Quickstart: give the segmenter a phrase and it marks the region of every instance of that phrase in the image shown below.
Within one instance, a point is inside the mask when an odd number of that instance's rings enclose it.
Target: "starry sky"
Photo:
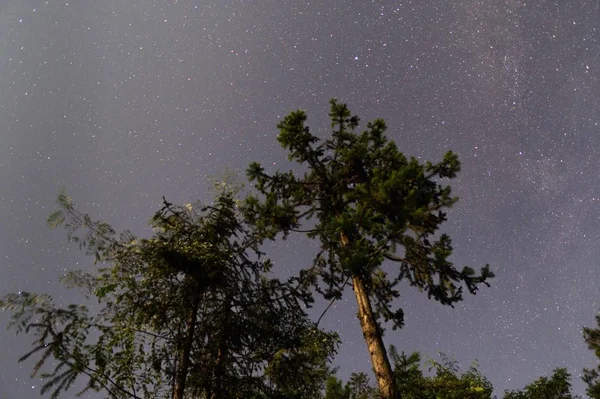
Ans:
[[[303,2],[294,0],[12,0],[0,4],[0,295],[20,290],[52,293],[60,305],[81,300],[79,294],[62,288],[57,279],[65,270],[94,268],[92,261],[67,242],[65,232],[46,228],[45,220],[54,207],[57,193],[63,185],[80,209],[121,229],[148,236],[147,221],[160,206],[163,195],[175,204],[210,199],[209,179],[230,171],[244,181],[244,170],[251,161],[260,161],[270,172],[292,168],[276,141],[276,124],[293,109],[306,109],[314,134],[328,135],[328,99],[336,97],[365,121],[382,117],[389,127],[388,134],[405,154],[436,162],[448,149],[459,153],[463,171],[451,184],[460,201],[450,212],[444,230],[454,238],[454,264],[478,267],[490,262],[497,276],[492,286],[451,309],[427,300],[425,295],[403,286],[399,305],[405,309],[406,328],[386,334],[385,341],[407,352],[417,351],[435,358],[440,350],[455,358],[466,368],[475,358],[498,392],[519,388],[557,367],[567,367],[573,375],[574,393],[583,394],[580,370],[596,365],[582,338],[582,326],[592,326],[600,305],[597,282],[600,278],[600,160],[598,156],[600,111],[600,3],[594,0],[565,1],[475,0],[336,0]],[[30,379],[32,362],[16,363],[29,346],[30,339],[4,330],[9,314],[0,314],[0,398],[39,398],[40,379]],[[358,323],[354,298],[350,295],[327,312],[322,326],[340,331],[344,342],[336,359],[340,377],[371,368]],[[300,237],[269,245],[278,273],[288,275],[310,264],[316,245]],[[314,311],[318,315],[326,305],[319,302]]]

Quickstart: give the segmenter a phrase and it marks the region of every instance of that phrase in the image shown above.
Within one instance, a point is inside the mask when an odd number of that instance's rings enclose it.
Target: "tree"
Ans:
[[[436,235],[440,224],[446,220],[445,210],[458,200],[451,196],[450,187],[439,184],[437,179],[454,178],[460,167],[457,156],[449,151],[441,162],[421,164],[415,158],[407,159],[385,135],[386,124],[379,119],[367,124],[367,130],[360,134],[354,132],[360,122],[358,116],[352,116],[346,105],[331,99],[330,119],[333,132],[331,138],[321,142],[305,125],[307,115],[301,110],[290,113],[279,125],[278,141],[289,153],[290,158],[309,170],[300,178],[290,171],[267,174],[259,163],[252,163],[246,173],[262,196],[249,196],[245,203],[245,215],[264,239],[274,239],[280,231],[286,236],[291,232],[301,232],[320,242],[320,250],[315,257],[313,267],[300,273],[304,284],[313,285],[326,300],[339,300],[349,282],[354,291],[358,307],[358,316],[381,394],[386,399],[395,398],[392,371],[383,341],[382,321],[391,321],[394,329],[403,326],[403,309],[394,309],[392,303],[399,295],[398,284],[405,280],[442,304],[451,306],[462,298],[462,283],[473,295],[479,286],[493,276],[486,264],[478,276],[469,266],[458,271],[448,259],[452,252],[451,240],[447,234]],[[384,261],[394,262],[398,268],[387,273],[384,269]],[[316,221],[308,220],[315,215]]]
[[[352,373],[348,382],[344,385],[342,381],[333,376],[332,376],[327,380],[324,399],[377,399],[377,394],[376,389],[371,386],[370,379],[366,374],[361,372],[362,373]]]
[[[347,384],[345,387],[341,379],[339,379],[334,376],[330,376],[327,381],[326,384],[324,399],[350,399],[350,393],[351,395],[350,389]]]
[[[600,365],[593,369],[584,369],[583,378],[584,381],[588,386],[586,393],[593,399],[600,399]],[[600,359],[600,314],[596,318],[597,328],[584,328],[584,339],[590,350],[594,351],[596,357]]]
[[[571,393],[571,384],[570,382],[571,376],[565,368],[556,368],[550,378],[544,377],[539,378],[531,384],[527,385],[523,390],[509,391],[505,391],[504,399],[572,399],[581,398],[578,396],[573,396]]]
[[[359,372],[361,373],[352,373],[347,384],[350,392],[350,399],[372,399],[376,398],[376,390],[371,385],[369,377],[365,373]]]
[[[421,368],[421,358],[419,353],[415,352],[408,356],[404,353],[399,354],[394,346],[390,346],[390,352],[393,363],[394,383],[397,392],[402,392],[402,399],[492,399],[493,387],[489,380],[481,374],[475,361],[466,372],[460,374],[458,363],[440,352],[441,362],[431,359],[427,359],[428,371],[431,375],[425,375]],[[325,399],[378,399],[376,389],[372,387],[368,378],[364,373],[353,373],[345,387],[341,381],[333,376],[328,380]]]
[[[399,355],[394,346],[390,350],[394,368],[394,380],[398,391],[402,392],[402,399],[491,399],[493,391],[492,385],[487,378],[480,373],[476,363],[472,364],[468,371],[460,375],[457,362],[450,359],[441,352],[442,363],[438,362],[432,359],[428,359],[429,370],[434,372],[434,376],[425,376],[420,369],[421,359],[419,353],[415,352],[408,356],[403,353]]]
[[[156,233],[149,239],[138,239],[127,231],[118,236],[108,224],[95,221],[76,210],[70,198],[63,194],[59,196],[60,210],[50,216],[49,225],[65,225],[70,240],[76,242],[99,262],[109,265],[96,272],[70,272],[65,281],[70,286],[84,289],[88,297],[95,297],[103,307],[98,314],[91,314],[85,306],[71,305],[65,308],[54,305],[50,296],[24,293],[10,294],[0,301],[0,308],[12,310],[12,328],[35,335],[34,348],[20,359],[41,355],[33,370],[35,376],[51,358],[55,369],[40,375],[46,380],[41,393],[51,392],[53,399],[68,390],[79,376],[87,378],[86,390],[104,390],[110,398],[256,398],[304,398],[319,395],[330,372],[329,363],[338,343],[337,335],[319,330],[307,317],[302,307],[310,305],[310,295],[294,284],[294,279],[285,283],[267,276],[272,264],[256,248],[237,212],[237,202],[233,192],[224,190],[211,205],[174,206],[166,201],[150,221]]]

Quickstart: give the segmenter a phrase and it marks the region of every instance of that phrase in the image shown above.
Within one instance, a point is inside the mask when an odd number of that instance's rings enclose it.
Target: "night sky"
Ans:
[[[307,2],[292,0],[213,1],[191,0],[9,0],[0,2],[0,296],[17,291],[51,292],[60,305],[80,301],[80,294],[61,288],[57,278],[68,269],[93,269],[92,261],[67,242],[64,230],[50,230],[45,224],[62,185],[83,212],[146,237],[151,233],[146,224],[165,196],[174,204],[209,199],[209,179],[231,170],[242,182],[247,164],[258,160],[271,172],[293,168],[276,141],[277,123],[293,109],[306,109],[314,134],[329,135],[328,101],[335,96],[366,122],[380,116],[388,123],[388,134],[405,154],[437,162],[448,149],[457,152],[463,165],[459,177],[450,183],[459,199],[443,229],[454,238],[454,265],[479,267],[489,262],[497,276],[491,285],[452,309],[427,300],[426,295],[403,286],[400,304],[406,311],[406,328],[385,334],[385,342],[407,352],[417,351],[437,359],[439,350],[457,358],[465,370],[475,358],[498,392],[519,388],[557,367],[567,367],[573,375],[574,393],[584,394],[580,371],[597,363],[582,339],[582,326],[592,326],[599,308],[600,212],[600,126],[600,4],[595,0],[566,1],[470,0],[373,1],[337,0]],[[0,398],[39,398],[40,380],[29,378],[33,362],[16,363],[32,340],[4,330],[9,314],[0,314]],[[340,331],[343,341],[336,362],[344,379],[353,371],[370,371],[370,362],[356,315],[356,304],[351,292],[324,316],[323,327]],[[310,264],[317,245],[300,237],[268,246],[279,274],[288,275]],[[319,302],[313,312],[318,315],[326,305]]]

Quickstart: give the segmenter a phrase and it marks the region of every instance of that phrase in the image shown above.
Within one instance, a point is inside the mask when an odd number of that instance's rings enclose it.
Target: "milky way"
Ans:
[[[84,212],[141,235],[151,234],[146,223],[165,195],[172,203],[209,199],[207,179],[231,169],[242,178],[246,165],[257,159],[271,170],[291,168],[275,139],[277,122],[292,109],[306,109],[313,132],[328,135],[328,100],[336,96],[365,121],[381,116],[390,128],[387,133],[406,154],[435,162],[450,148],[459,154],[463,169],[452,185],[460,200],[450,213],[445,229],[454,239],[456,266],[491,264],[497,276],[492,286],[451,309],[428,301],[425,295],[403,286],[399,303],[406,311],[406,328],[385,334],[386,344],[434,357],[441,351],[456,357],[465,368],[475,358],[498,392],[521,387],[557,367],[569,367],[576,393],[583,394],[580,371],[595,364],[582,339],[582,325],[592,325],[600,304],[598,299],[600,218],[599,133],[600,7],[595,1],[360,1],[301,2],[288,0],[266,1],[112,0],[43,1],[23,0],[0,5],[0,221],[0,294],[19,290],[52,293],[61,305],[82,300],[78,294],[60,287],[58,279],[65,269],[94,267],[91,261],[66,242],[64,232],[48,230],[44,222],[62,185]],[[326,314],[323,327],[340,330],[344,342],[336,359],[342,378],[354,371],[370,371],[368,356],[357,321],[355,301],[349,296]],[[40,379],[29,379],[32,363],[15,363],[28,347],[29,338],[0,332],[0,397],[39,398]],[[316,245],[301,237],[269,246],[279,274],[289,274],[309,264]],[[5,325],[9,315],[1,315],[0,324]]]

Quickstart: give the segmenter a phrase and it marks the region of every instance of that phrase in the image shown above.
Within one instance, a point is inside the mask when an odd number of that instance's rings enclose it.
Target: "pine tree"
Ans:
[[[421,164],[415,158],[407,159],[384,134],[386,126],[383,120],[371,121],[363,133],[355,133],[360,118],[351,115],[346,105],[332,100],[329,114],[333,131],[331,138],[321,142],[305,125],[306,113],[300,110],[290,113],[278,126],[280,131],[277,140],[289,153],[289,158],[308,169],[302,178],[290,171],[268,174],[259,163],[251,163],[247,174],[261,195],[247,197],[244,214],[263,239],[274,239],[280,231],[286,236],[291,232],[301,232],[319,241],[321,250],[315,256],[313,267],[301,272],[302,283],[313,286],[327,300],[341,299],[346,285],[352,285],[358,306],[358,315],[381,394],[386,399],[395,398],[392,371],[383,341],[382,321],[390,321],[395,329],[403,326],[403,309],[394,309],[392,303],[399,295],[398,284],[405,280],[442,304],[451,306],[462,298],[462,283],[474,295],[480,283],[488,284],[487,280],[493,276],[486,264],[478,276],[469,266],[457,271],[448,259],[452,252],[451,239],[445,234],[437,234],[440,224],[446,220],[445,210],[456,202],[449,187],[440,185],[439,180],[455,177],[460,168],[457,156],[449,151],[441,162]],[[394,262],[398,268],[384,271],[384,261]]]

